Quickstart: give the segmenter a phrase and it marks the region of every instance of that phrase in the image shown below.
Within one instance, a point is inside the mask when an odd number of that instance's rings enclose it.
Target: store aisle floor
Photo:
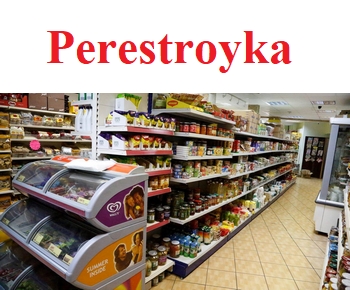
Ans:
[[[153,290],[234,290],[238,289],[243,290],[295,290],[318,290],[320,281],[327,241],[326,235],[317,234],[314,230],[313,218],[315,206],[315,199],[321,187],[321,180],[298,178],[296,184],[260,215],[186,278],[182,279],[174,275],[170,275]]]

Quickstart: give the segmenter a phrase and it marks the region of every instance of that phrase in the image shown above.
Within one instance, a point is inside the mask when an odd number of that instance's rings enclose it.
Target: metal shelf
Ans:
[[[10,126],[19,127],[27,128],[48,129],[53,129],[66,130],[70,130],[70,131],[75,129],[75,127],[69,126],[71,127],[66,127],[62,126],[62,127],[51,126],[35,125],[18,124],[10,124]]]
[[[170,193],[171,192],[171,188],[169,186],[168,188],[156,190],[150,191],[148,191],[148,197],[151,197],[161,195],[166,193]]]
[[[220,177],[224,177],[229,176],[229,173],[224,173],[220,174],[213,174],[205,176],[199,177],[201,178],[195,177],[187,179],[173,178],[173,176],[170,180],[171,182],[185,184],[191,183],[199,181],[211,179]]]
[[[94,104],[94,100],[92,99],[90,100],[86,100],[74,101],[70,104],[73,106],[88,105],[92,105]]]
[[[29,142],[33,140],[36,140],[40,142],[58,142],[65,143],[63,142],[78,143],[91,143],[91,140],[87,140],[83,139],[81,140],[63,139],[38,139],[34,137],[26,137],[22,139],[11,139],[11,141],[18,142]]]
[[[167,174],[171,174],[172,173],[172,169],[170,168],[166,169],[159,169],[149,170],[145,170],[145,174],[146,173],[150,176],[155,176]]]
[[[175,264],[173,260],[167,259],[167,260],[166,264],[162,266],[158,266],[157,270],[151,272],[151,275],[149,277],[145,277],[145,283],[146,283],[150,282],[153,278],[157,277],[157,276],[170,268]]]
[[[43,157],[12,157],[12,160],[40,160],[51,159],[52,157],[45,156]]]
[[[0,154],[8,153],[12,153],[12,151],[10,150],[0,150]]]
[[[6,190],[4,191],[0,191],[0,195],[7,194],[11,193],[12,195],[14,191],[12,190]]]
[[[163,114],[169,114],[182,117],[195,119],[208,122],[218,122],[218,123],[234,125],[236,124],[235,122],[230,120],[224,119],[220,117],[216,117],[208,113],[200,112],[196,110],[188,108],[183,108],[185,109],[154,109],[152,110],[152,114],[156,115]]]
[[[172,130],[162,129],[158,129],[153,127],[133,126],[100,126],[98,131],[105,132],[133,132],[151,134],[159,134],[167,136],[174,136],[174,131]]]
[[[0,172],[12,172],[12,169],[0,169]]]
[[[165,225],[170,223],[170,222],[169,218],[168,220],[165,220],[161,222],[158,222],[156,221],[150,224],[151,223],[147,223],[147,232],[149,232],[161,227],[163,227]]]
[[[222,141],[229,141],[233,142],[234,140],[234,139],[222,137],[209,135],[199,134],[194,133],[180,132],[175,132],[175,134],[174,135],[178,137],[195,138],[205,139],[209,140]]]
[[[76,114],[61,112],[53,111],[43,110],[35,109],[25,108],[9,106],[1,106],[0,108],[11,110],[26,111],[28,111],[36,113],[51,114],[57,115],[74,116],[75,118]]]
[[[190,160],[203,160],[220,159],[232,159],[232,157],[231,155],[227,155],[219,156],[213,155],[195,156],[186,156],[178,155],[174,155],[173,154],[172,159],[177,160],[189,161]]]
[[[287,152],[296,153],[299,151],[297,150],[269,150],[271,151],[267,151],[249,152],[231,153],[232,158],[233,157],[240,156],[245,156],[258,155],[272,153],[283,153]]]
[[[260,135],[247,132],[245,132],[235,131],[234,134],[237,135],[252,137],[260,138],[269,139],[277,140],[287,142],[299,142],[298,140],[294,140],[284,139],[272,136]]]
[[[172,155],[172,150],[125,150],[105,149],[97,149],[98,154],[120,155],[123,156],[130,156],[135,155],[133,156],[148,155]]]
[[[7,128],[3,127],[0,127],[0,131],[10,131],[10,128],[6,127]]]

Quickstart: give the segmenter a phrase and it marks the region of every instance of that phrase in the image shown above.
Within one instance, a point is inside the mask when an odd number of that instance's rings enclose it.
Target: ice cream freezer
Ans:
[[[113,231],[132,224],[142,221],[146,221],[148,175],[144,172],[144,168],[140,166],[121,164],[117,164],[108,170],[100,171],[91,171],[67,168],[66,162],[51,160],[46,161],[35,161],[24,166],[15,176],[13,182],[13,186],[26,195],[30,195],[47,203],[53,205],[82,218],[92,225],[104,231]]]
[[[143,222],[136,223],[111,232],[106,232],[96,228],[85,222],[80,221],[62,212],[46,206],[33,199],[29,198],[18,202],[10,206],[1,216],[0,227],[17,243],[38,260],[52,270],[66,281],[78,288],[95,290],[100,289],[113,289],[134,277],[140,277],[140,289],[142,289],[145,263],[145,244],[143,240],[146,235],[146,228]]]

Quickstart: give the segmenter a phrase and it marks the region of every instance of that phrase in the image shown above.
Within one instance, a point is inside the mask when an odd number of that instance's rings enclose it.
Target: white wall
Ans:
[[[300,164],[302,164],[303,153],[304,149],[305,139],[306,136],[319,137],[324,137],[329,138],[330,132],[330,123],[326,122],[304,122],[303,126],[302,128],[298,130],[302,135],[299,145],[298,162]]]

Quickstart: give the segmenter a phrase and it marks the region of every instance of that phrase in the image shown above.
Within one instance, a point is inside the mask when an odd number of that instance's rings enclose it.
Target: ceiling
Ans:
[[[236,103],[240,108],[249,105],[260,105],[260,113],[261,117],[280,117],[284,119],[289,119],[297,121],[307,120],[328,121],[330,117],[334,117],[339,114],[341,110],[345,110],[350,111],[350,93],[345,94],[329,93],[283,93],[279,94],[273,93],[272,94],[266,93],[257,94],[249,93],[229,93],[225,94],[221,94],[223,97],[223,103],[227,106],[227,101],[233,104],[233,110]],[[310,102],[313,101],[336,101],[335,105],[315,105]],[[278,102],[286,102],[286,105],[270,105],[266,103],[271,101]],[[219,104],[219,99],[217,99],[217,100]]]

